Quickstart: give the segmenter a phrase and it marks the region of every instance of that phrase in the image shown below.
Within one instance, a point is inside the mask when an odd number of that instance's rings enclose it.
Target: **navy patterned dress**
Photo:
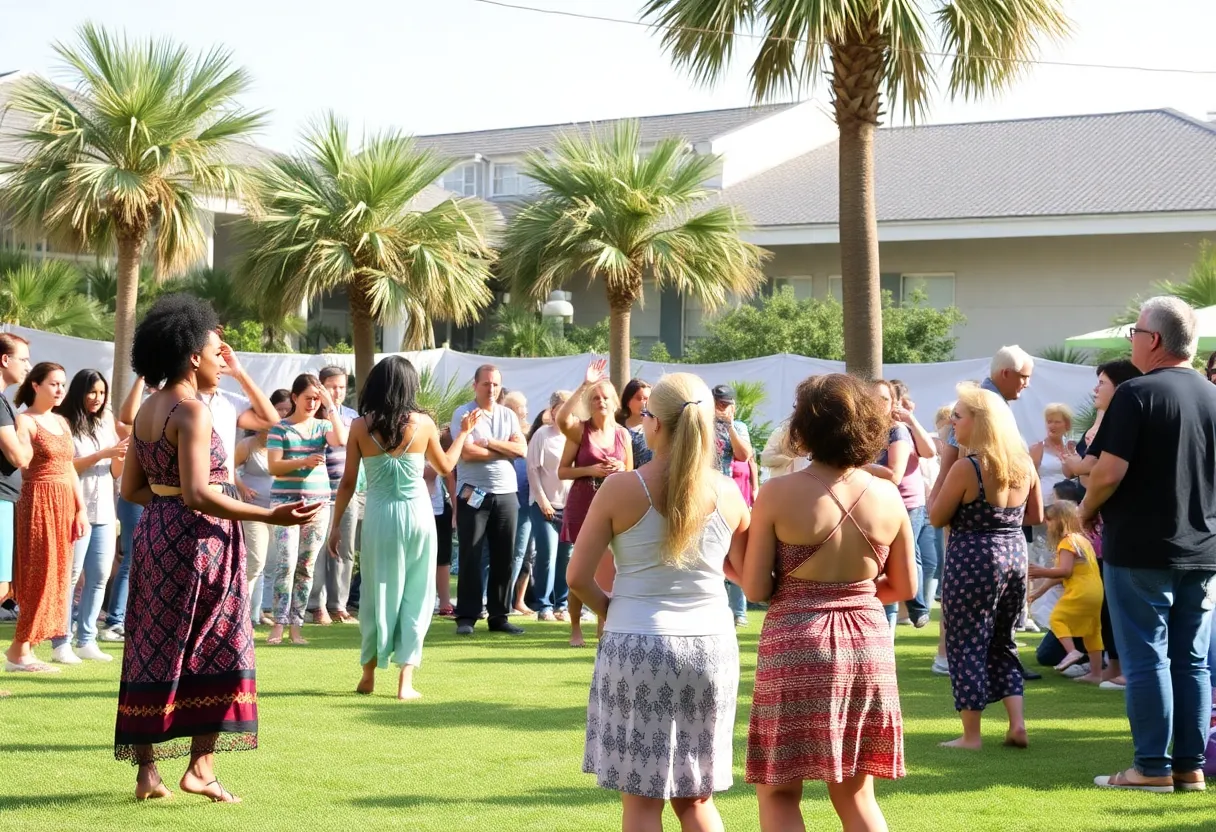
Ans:
[[[974,457],[968,457],[979,479],[979,494],[976,500],[959,506],[951,521],[942,580],[942,614],[946,635],[946,649],[956,710],[983,710],[988,704],[1023,694],[1023,682],[1013,630],[1026,600],[1027,545],[1022,530],[1025,505],[1001,508],[987,502],[979,464]]]
[[[130,591],[115,737],[115,758],[141,764],[191,753],[194,737],[216,736],[210,748],[195,748],[195,752],[251,749],[257,747],[257,704],[253,643],[245,576],[245,553],[239,523],[203,515],[187,507],[180,496],[153,496],[134,529]],[[163,431],[157,442],[146,442],[132,435],[132,447],[151,484],[180,488],[178,449],[165,438]],[[209,482],[226,485],[228,479],[222,442],[213,430],[211,440]]]

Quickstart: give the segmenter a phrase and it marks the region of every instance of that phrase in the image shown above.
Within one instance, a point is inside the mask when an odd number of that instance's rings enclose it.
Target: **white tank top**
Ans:
[[[1056,501],[1054,486],[1068,478],[1064,475],[1061,458],[1053,454],[1044,442],[1043,456],[1039,469],[1041,495],[1044,505],[1050,505]]]
[[[664,562],[661,556],[667,521],[655,509],[644,479],[636,472],[651,504],[644,516],[631,528],[614,538],[610,545],[617,570],[605,628],[606,632],[669,636],[734,635],[734,625],[725,590],[723,567],[731,544],[732,532],[717,508],[709,515],[697,547],[698,558],[687,568],[677,568]]]

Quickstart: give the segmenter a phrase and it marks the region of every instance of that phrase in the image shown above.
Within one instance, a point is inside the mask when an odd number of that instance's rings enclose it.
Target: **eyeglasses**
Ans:
[[[644,407],[641,411],[641,416],[644,418],[655,418],[654,414]]]
[[[1128,340],[1132,341],[1137,334],[1142,334],[1159,335],[1159,332],[1149,330],[1142,328],[1133,327],[1128,329]]]

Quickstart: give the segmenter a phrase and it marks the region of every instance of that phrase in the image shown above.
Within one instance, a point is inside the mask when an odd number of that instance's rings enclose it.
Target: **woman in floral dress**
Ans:
[[[935,527],[950,526],[942,583],[942,620],[955,705],[961,716],[964,736],[941,745],[953,748],[980,749],[982,712],[989,704],[1001,701],[1010,721],[1004,744],[1025,749],[1028,745],[1023,706],[1023,678],[1013,631],[1027,596],[1027,551],[1022,526],[1043,523],[1043,506],[1033,462],[1023,444],[1011,411],[1000,397],[975,385],[962,386],[951,419],[958,443],[970,452],[951,467],[931,509],[930,520]]]

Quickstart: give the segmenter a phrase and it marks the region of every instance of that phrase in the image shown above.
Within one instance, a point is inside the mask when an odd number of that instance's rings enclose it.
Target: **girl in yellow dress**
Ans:
[[[1030,597],[1035,600],[1054,584],[1062,584],[1064,592],[1050,615],[1050,628],[1066,651],[1066,657],[1054,668],[1059,672],[1086,660],[1086,655],[1076,649],[1075,638],[1083,639],[1091,671],[1075,680],[1097,684],[1101,682],[1103,651],[1100,616],[1103,597],[1103,587],[1093,546],[1084,535],[1076,502],[1058,501],[1046,510],[1049,545],[1056,550],[1056,564],[1053,568],[1029,565],[1029,578],[1047,578]]]

